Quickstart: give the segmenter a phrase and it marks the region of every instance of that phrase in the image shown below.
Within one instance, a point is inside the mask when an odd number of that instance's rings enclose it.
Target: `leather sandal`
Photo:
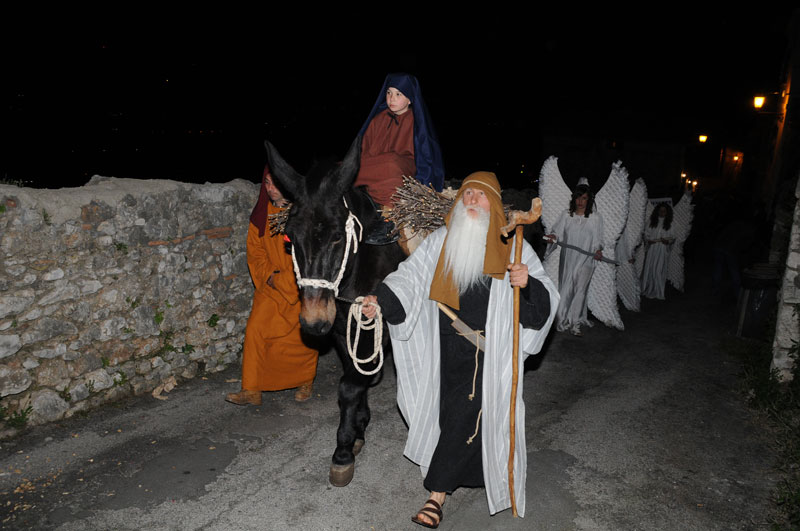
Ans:
[[[294,398],[296,402],[302,402],[306,401],[310,399],[312,395],[313,385],[313,381],[302,384],[302,385],[297,388]]]
[[[412,522],[427,528],[434,529],[438,528],[439,525],[443,519],[442,507],[439,503],[432,499],[428,499],[425,503],[423,507],[416,515],[411,518]],[[433,522],[429,523],[418,518],[421,513],[426,516]]]
[[[226,401],[238,405],[254,405],[259,406],[262,402],[261,391],[243,389],[237,393],[230,393],[226,395]]]

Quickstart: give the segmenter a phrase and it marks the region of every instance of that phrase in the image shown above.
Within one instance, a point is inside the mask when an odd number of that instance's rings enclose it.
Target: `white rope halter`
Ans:
[[[362,319],[361,312],[363,297],[358,297],[350,306],[347,325],[347,340],[348,352],[357,371],[366,376],[374,375],[381,370],[383,364],[382,333],[383,328],[382,317],[379,306],[375,319]],[[346,268],[347,260],[352,245],[354,255],[358,252],[358,244],[363,235],[363,227],[358,219],[350,210],[345,199],[343,197],[344,204],[348,211],[348,217],[345,224],[345,232],[346,244],[343,257],[339,271],[335,280],[331,281],[324,279],[304,279],[301,274],[296,259],[293,244],[291,250],[291,254],[298,287],[306,286],[316,288],[331,289],[337,298],[339,294],[338,289]],[[362,360],[357,357],[357,351],[361,330],[374,330],[373,355],[366,359]],[[379,357],[378,365],[373,371],[366,371],[361,368],[361,364],[371,363],[376,357]],[[351,342],[351,323],[353,318],[357,319],[356,338]],[[359,233],[356,237],[355,226],[357,222],[359,227]]]
[[[304,279],[301,274],[295,256],[294,245],[292,245],[291,254],[298,287],[306,287],[331,289],[338,298],[338,289],[346,268],[347,260],[352,244],[354,254],[358,253],[358,243],[361,241],[363,233],[363,227],[358,219],[350,210],[344,198],[343,199],[345,206],[348,210],[348,216],[345,226],[345,232],[346,244],[344,253],[340,268],[336,279],[332,282],[325,279]],[[356,237],[355,228],[355,223],[359,224],[359,233]]]

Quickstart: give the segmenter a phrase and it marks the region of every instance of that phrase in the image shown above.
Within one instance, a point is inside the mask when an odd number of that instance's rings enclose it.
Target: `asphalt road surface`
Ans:
[[[395,403],[395,374],[389,359],[381,382],[370,391],[372,419],[351,485],[339,489],[327,483],[338,418],[336,390],[340,367],[334,353],[321,356],[313,399],[296,404],[292,391],[265,393],[262,407],[239,407],[224,402],[225,393],[239,389],[239,367],[179,384],[164,402],[147,396],[130,399],[79,418],[30,429],[16,438],[0,441],[0,520],[3,529],[118,530],[380,530],[421,529],[409,520],[426,498],[419,469],[401,455],[407,431]],[[509,510],[490,517],[483,489],[460,489],[447,499],[441,530],[708,530],[765,529],[770,493],[777,479],[768,431],[756,414],[747,408],[739,386],[737,362],[725,352],[733,338],[734,308],[710,298],[705,278],[688,279],[686,294],[668,290],[666,301],[644,301],[642,313],[623,312],[624,332],[597,324],[580,338],[553,332],[542,355],[528,360],[524,380],[528,456],[527,515],[515,519]]]

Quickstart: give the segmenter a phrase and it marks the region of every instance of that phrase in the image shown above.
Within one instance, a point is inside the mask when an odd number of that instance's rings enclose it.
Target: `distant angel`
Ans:
[[[650,212],[649,222],[644,235],[646,254],[641,273],[642,295],[648,298],[664,300],[665,296],[665,287],[667,280],[679,291],[683,291],[684,283],[684,268],[683,245],[689,235],[693,213],[690,194],[685,194],[673,209],[668,201],[663,201],[654,206]]]
[[[649,222],[644,234],[646,250],[646,256],[643,268],[641,283],[643,296],[653,299],[665,299],[664,295],[667,276],[667,271],[670,252],[675,241],[672,207],[666,202],[660,202],[652,211]]]

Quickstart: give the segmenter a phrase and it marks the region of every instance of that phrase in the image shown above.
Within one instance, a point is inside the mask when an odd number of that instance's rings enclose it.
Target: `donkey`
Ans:
[[[367,391],[375,376],[364,374],[356,369],[348,351],[347,340],[348,313],[354,298],[372,292],[385,276],[394,271],[405,256],[398,243],[377,246],[360,243],[362,233],[366,236],[382,219],[366,193],[351,186],[359,168],[361,138],[356,138],[341,164],[328,164],[312,169],[308,176],[301,175],[285,162],[271,143],[265,142],[272,175],[281,184],[293,201],[285,227],[285,233],[291,243],[300,293],[301,308],[300,317],[301,329],[306,333],[318,336],[330,334],[344,369],[338,388],[340,420],[337,432],[337,443],[330,470],[330,482],[335,486],[346,486],[353,478],[355,457],[363,447],[365,431],[370,420]],[[373,331],[362,331],[356,356],[364,361],[373,355]],[[378,359],[361,365],[363,371],[368,373],[376,370]],[[383,333],[384,347],[388,344],[388,333]]]

